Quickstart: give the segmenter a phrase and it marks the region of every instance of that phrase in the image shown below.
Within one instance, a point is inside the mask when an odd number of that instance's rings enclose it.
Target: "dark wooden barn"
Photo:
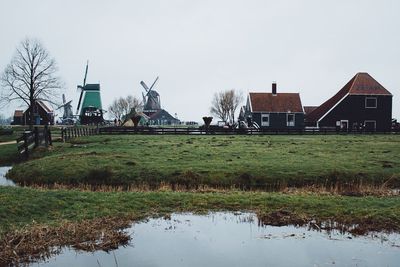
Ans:
[[[261,129],[281,130],[292,129],[300,129],[304,128],[304,113],[299,93],[277,93],[277,87],[276,83],[272,83],[272,93],[249,93],[245,110],[245,116],[248,126],[254,126]]]
[[[34,125],[53,125],[54,123],[54,112],[42,101],[38,100],[34,106],[34,111],[33,109],[34,115]],[[14,114],[14,119],[13,124],[16,125],[29,125],[31,108],[28,108],[26,111],[16,110]]]
[[[371,131],[388,131],[391,129],[392,111],[392,94],[367,73],[358,73],[336,94],[317,108],[306,114],[306,126],[312,126],[322,128],[335,128],[339,130],[346,131],[366,130]]]
[[[13,118],[13,120],[12,124],[15,125],[20,125],[24,124],[24,111],[22,110],[15,110]]]

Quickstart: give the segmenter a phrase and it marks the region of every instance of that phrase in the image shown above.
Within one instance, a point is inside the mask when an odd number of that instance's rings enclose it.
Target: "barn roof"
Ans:
[[[271,93],[249,93],[250,101],[252,109],[252,112],[299,112],[303,113],[303,110],[301,102],[299,93],[278,93],[274,95]]]
[[[166,111],[167,110],[161,109],[154,113],[149,116],[149,119],[152,120],[162,120],[175,121],[179,121],[179,120],[175,118]]]
[[[23,117],[23,110],[15,110],[14,115],[14,117]]]
[[[360,72],[355,75],[347,84],[332,97],[325,102],[317,108],[307,115],[307,121],[318,121],[327,113],[342,99],[347,95],[386,95],[390,96],[393,95],[380,84],[371,76],[367,73],[362,73]]]
[[[305,106],[303,107],[304,109],[304,113],[307,114],[311,113],[313,111],[317,108],[319,107],[317,106]]]
[[[39,100],[36,101],[36,102],[39,106],[43,108],[43,110],[47,113],[51,113],[54,111],[50,109],[43,101]]]

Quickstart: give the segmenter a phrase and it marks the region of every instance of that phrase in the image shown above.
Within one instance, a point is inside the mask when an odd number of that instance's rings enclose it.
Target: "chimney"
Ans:
[[[274,82],[272,84],[272,94],[275,95],[277,94],[277,84],[278,83]]]

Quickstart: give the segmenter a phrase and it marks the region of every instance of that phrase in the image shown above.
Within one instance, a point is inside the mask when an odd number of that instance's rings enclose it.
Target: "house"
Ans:
[[[312,126],[322,128],[335,128],[343,131],[358,130],[363,129],[371,131],[388,131],[391,129],[392,109],[392,94],[367,73],[357,73],[340,91],[317,108],[306,114],[306,126]]]
[[[24,115],[23,117],[24,113],[23,110],[15,110],[13,118],[13,120],[12,124],[15,125],[21,125],[25,123],[23,123],[24,121]]]
[[[304,129],[304,113],[299,93],[277,93],[277,83],[272,83],[272,93],[249,93],[245,109],[245,116],[248,126],[253,126],[262,129],[280,130],[291,129]]]
[[[165,110],[163,109],[158,109],[160,110],[150,111],[150,112],[145,110],[143,113],[147,115],[149,117],[148,121],[150,125],[175,125],[180,124],[180,120],[176,118],[175,118],[171,115]]]
[[[37,100],[34,106],[34,125],[49,125],[47,124],[53,125],[54,123],[54,113],[43,101],[39,100]],[[29,108],[23,112],[22,110],[15,110],[14,115],[14,119],[13,124],[16,125],[28,125],[30,121],[30,113],[32,109],[30,108]]]

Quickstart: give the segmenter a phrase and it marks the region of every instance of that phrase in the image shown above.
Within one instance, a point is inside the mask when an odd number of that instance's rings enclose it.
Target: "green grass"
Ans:
[[[254,211],[260,214],[267,214],[273,211],[284,210],[292,213],[307,220],[326,221],[332,220],[338,222],[349,224],[361,224],[382,229],[400,230],[400,197],[364,197],[360,198],[340,196],[322,196],[310,194],[296,195],[277,193],[255,192],[198,193],[178,192],[86,192],[71,190],[41,190],[26,188],[0,187],[0,232],[4,232],[34,223],[56,225],[65,220],[73,222],[82,220],[107,217],[131,216],[138,218],[159,214],[166,214],[174,212],[238,211]]]
[[[8,144],[6,145],[0,145],[0,166],[11,165],[19,161],[19,156],[17,150],[17,145],[15,144]]]
[[[51,184],[56,183],[73,184],[84,183],[88,184],[135,185],[147,184],[156,186],[161,182],[185,185],[190,188],[201,184],[218,187],[238,186],[245,188],[275,189],[280,187],[310,185],[315,184],[331,186],[338,184],[345,185],[364,184],[381,185],[390,178],[390,186],[400,187],[400,136],[388,135],[284,136],[158,136],[130,135],[108,136],[102,135],[76,139],[70,143],[57,144],[50,152],[42,153],[37,158],[19,165],[10,172],[9,176],[16,181],[22,183]]]

